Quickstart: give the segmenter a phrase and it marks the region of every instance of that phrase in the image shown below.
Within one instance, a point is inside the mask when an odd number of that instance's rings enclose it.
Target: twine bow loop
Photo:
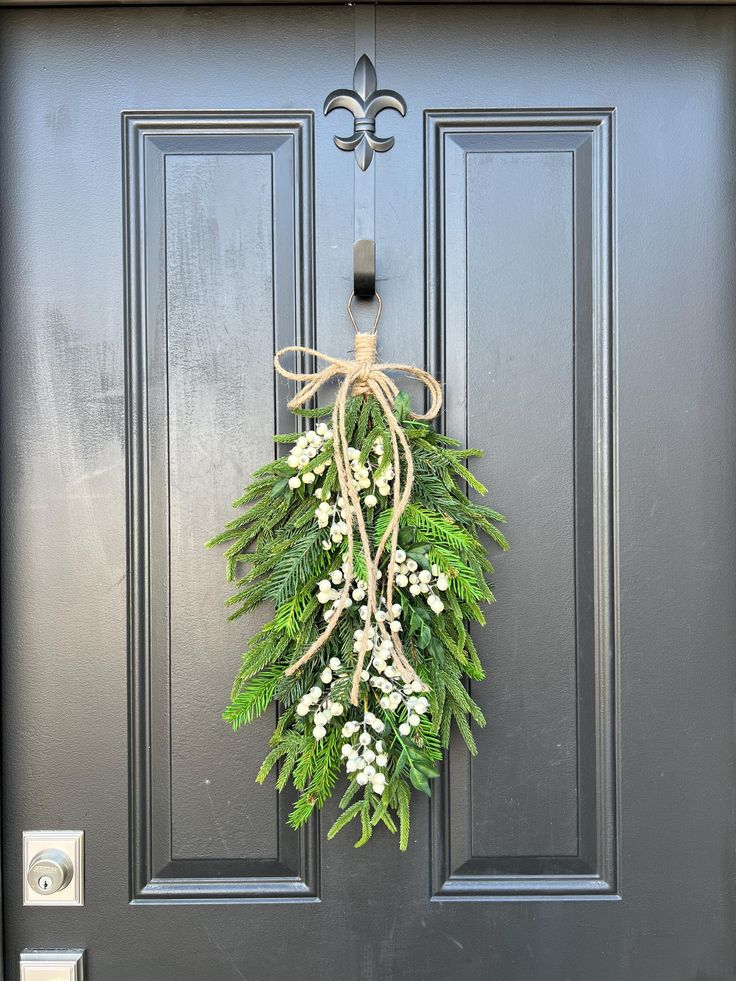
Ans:
[[[414,419],[428,420],[436,417],[442,405],[442,391],[439,382],[425,370],[412,365],[377,362],[377,326],[381,311],[381,298],[376,294],[378,305],[372,331],[360,332],[352,311],[353,293],[348,302],[348,313],[355,329],[355,360],[340,359],[300,345],[287,346],[278,351],[274,359],[276,371],[283,377],[303,384],[288,404],[291,409],[302,407],[326,384],[334,378],[342,377],[332,411],[333,453],[340,491],[347,517],[347,550],[343,585],[337,604],[324,630],[304,654],[285,671],[290,676],[300,669],[328,640],[347,604],[354,579],[354,541],[356,528],[365,559],[368,585],[366,592],[366,627],[371,624],[380,607],[379,562],[388,544],[390,551],[384,598],[387,608],[391,608],[400,517],[409,501],[414,477],[412,454],[404,430],[393,413],[393,403],[400,390],[386,372],[397,372],[419,380],[431,396],[428,410],[423,414],[411,413]],[[391,441],[393,474],[392,516],[378,546],[372,551],[359,494],[353,482],[348,453],[345,413],[348,398],[351,394],[375,397],[382,409]],[[397,633],[390,634],[382,620],[375,623],[384,637],[390,636],[394,648],[393,661],[405,682],[417,681],[417,675],[405,656]],[[289,371],[281,362],[282,356],[292,353],[312,356],[326,365],[312,372]],[[368,630],[364,630],[352,683],[351,703],[356,706],[365,658]]]

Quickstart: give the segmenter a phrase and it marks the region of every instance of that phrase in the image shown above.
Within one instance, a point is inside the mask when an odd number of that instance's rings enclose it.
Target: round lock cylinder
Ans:
[[[57,849],[46,849],[35,855],[30,864],[27,877],[29,886],[37,893],[43,895],[51,895],[65,888],[71,881],[73,874],[73,863],[67,854]]]

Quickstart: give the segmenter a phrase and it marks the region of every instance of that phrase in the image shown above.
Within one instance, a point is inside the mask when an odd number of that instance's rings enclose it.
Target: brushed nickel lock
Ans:
[[[74,871],[71,859],[66,853],[58,849],[44,849],[34,856],[27,874],[27,881],[29,886],[40,895],[52,895],[63,889],[70,883]]]
[[[83,905],[83,831],[28,831],[23,833],[24,905]]]

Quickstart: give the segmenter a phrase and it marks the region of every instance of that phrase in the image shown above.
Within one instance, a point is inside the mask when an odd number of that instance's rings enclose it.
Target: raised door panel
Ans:
[[[312,118],[310,113],[253,113],[129,114],[125,117],[128,261],[128,422],[131,675],[130,690],[133,889],[137,900],[307,898],[315,896],[317,855],[313,827],[296,836],[284,826],[289,801],[278,797],[272,782],[264,790],[253,785],[275,718],[273,709],[234,741],[219,719],[232,673],[233,639],[243,644],[265,619],[262,610],[238,619],[236,628],[212,615],[227,594],[219,557],[204,551],[203,543],[222,525],[222,505],[247,478],[247,460],[256,465],[275,453],[270,434],[286,425],[286,387],[273,381],[272,360],[278,346],[312,342]]]
[[[475,733],[480,756],[471,762],[459,741],[452,747],[434,810],[433,884],[436,898],[489,898],[512,895],[615,894],[615,792],[613,678],[613,565],[611,461],[611,295],[612,114],[608,112],[430,112],[426,115],[430,355],[447,388],[445,422],[448,432],[472,446],[490,443],[494,451],[474,468],[480,479],[492,486],[494,502],[514,501],[513,555],[503,564],[505,602],[491,612],[492,628],[474,635],[492,681],[472,690],[491,724]]]

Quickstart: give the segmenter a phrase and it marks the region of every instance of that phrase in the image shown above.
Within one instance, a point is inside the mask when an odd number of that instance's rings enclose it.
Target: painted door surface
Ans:
[[[90,981],[389,981],[723,981],[736,977],[733,725],[736,555],[734,128],[735,19],[732,7],[377,6],[374,48],[379,82],[407,99],[407,117],[384,112],[377,129],[397,144],[373,162],[383,360],[415,361],[437,372],[446,386],[446,431],[488,451],[475,469],[509,519],[510,553],[497,561],[497,604],[477,641],[489,678],[474,691],[488,718],[475,761],[454,745],[432,801],[416,800],[408,854],[386,832],[356,852],[349,832],[325,842],[335,807],[299,835],[284,826],[289,802],[252,783],[273,721],[270,715],[235,737],[219,719],[247,630],[225,622],[223,562],[204,548],[252,470],[273,454],[272,431],[289,429],[287,384],[273,380],[274,347],[303,342],[340,355],[353,343],[344,307],[351,286],[356,162],[331,141],[352,128],[347,114],[321,115],[325,95],[351,83],[356,50],[353,6],[7,10],[3,14],[2,179],[3,511],[3,856],[7,978],[16,978],[20,949],[85,947]],[[21,832],[40,828],[85,829],[86,899],[83,909],[22,907]]]

